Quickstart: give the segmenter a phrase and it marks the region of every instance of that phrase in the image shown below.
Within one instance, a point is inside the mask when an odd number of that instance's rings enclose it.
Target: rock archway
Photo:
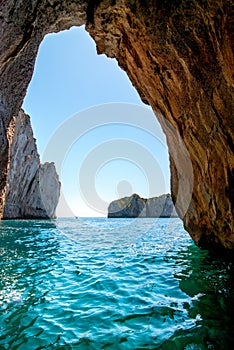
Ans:
[[[211,250],[234,250],[234,222],[233,217],[234,195],[234,161],[233,70],[233,0],[163,0],[92,0],[88,1],[76,0],[27,0],[9,1],[0,1],[0,74],[1,78],[0,95],[0,170],[0,215],[4,202],[9,153],[6,131],[13,116],[17,114],[25,96],[27,87],[32,76],[35,60],[40,42],[47,33],[55,32],[84,24],[96,43],[98,53],[103,53],[118,60],[120,66],[125,70],[144,101],[152,106],[167,136],[171,163],[171,178],[172,194],[179,213],[183,218],[185,227],[198,245]],[[177,194],[181,180],[192,192],[191,203],[184,203],[187,194]],[[186,159],[188,155],[192,163],[194,179],[193,183],[187,174]],[[180,150],[181,138],[189,152],[187,156]],[[183,208],[189,204],[187,212],[183,217]]]

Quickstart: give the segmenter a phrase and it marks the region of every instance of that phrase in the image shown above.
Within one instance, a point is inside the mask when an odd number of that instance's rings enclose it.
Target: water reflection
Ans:
[[[192,298],[192,303],[184,306],[188,309],[188,317],[192,319],[196,319],[196,326],[189,331],[179,330],[168,340],[163,344],[162,349],[183,349],[187,350],[210,349],[217,349],[222,350],[233,349],[234,343],[234,324],[233,320],[234,308],[234,268],[233,263],[217,259],[215,260],[210,256],[208,252],[200,250],[193,244],[186,249],[178,254],[173,260],[174,268],[176,271],[175,276],[179,281],[179,286],[182,291]],[[172,262],[171,257],[167,257],[168,263]],[[186,268],[178,269],[178,266],[183,267],[184,263]]]

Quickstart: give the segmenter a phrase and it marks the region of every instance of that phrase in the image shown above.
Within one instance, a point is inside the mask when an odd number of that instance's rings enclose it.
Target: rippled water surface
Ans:
[[[212,260],[205,251],[200,251],[193,243],[178,219],[116,219],[60,219],[53,221],[0,221],[0,349],[34,350],[39,349],[167,349],[197,350],[202,349],[234,349],[234,270],[232,264]]]

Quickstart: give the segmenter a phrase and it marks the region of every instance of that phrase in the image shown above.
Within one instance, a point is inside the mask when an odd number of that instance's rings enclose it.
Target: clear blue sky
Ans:
[[[37,142],[39,152],[43,161],[54,161],[59,171],[62,184],[62,189],[69,211],[61,202],[57,212],[58,216],[72,215],[81,216],[101,216],[106,215],[108,203],[112,200],[135,192],[144,197],[149,197],[169,192],[169,163],[165,139],[153,113],[149,107],[143,104],[127,76],[118,66],[116,60],[109,59],[104,55],[97,55],[95,44],[83,27],[71,29],[60,33],[47,35],[41,44],[36,63],[34,74],[23,105],[24,110],[30,115],[34,132]],[[48,152],[48,143],[53,145],[53,152]]]

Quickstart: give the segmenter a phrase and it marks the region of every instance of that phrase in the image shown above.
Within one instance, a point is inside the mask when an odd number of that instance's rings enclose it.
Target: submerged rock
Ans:
[[[108,218],[134,218],[139,217],[143,218],[150,217],[176,217],[178,216],[176,212],[175,208],[170,195],[168,194],[162,195],[158,197],[155,197],[147,199],[141,198],[138,194],[134,194],[129,197],[125,197],[111,202],[108,208]]]
[[[16,118],[14,118],[8,130],[8,137],[10,145],[10,159],[7,182],[7,188],[3,216],[4,219],[28,218],[51,218],[55,217],[55,211],[58,203],[60,192],[60,184],[54,163],[50,163],[40,164],[40,160],[30,121],[30,117],[21,110]]]

